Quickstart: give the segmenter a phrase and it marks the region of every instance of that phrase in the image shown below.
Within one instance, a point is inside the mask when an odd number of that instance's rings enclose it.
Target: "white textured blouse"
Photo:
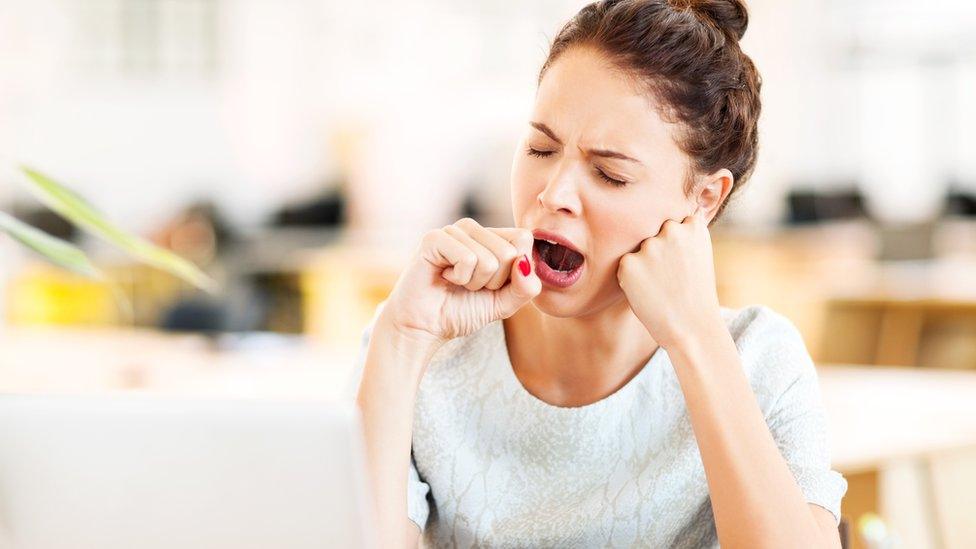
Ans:
[[[502,321],[497,321],[468,336],[447,342],[434,356],[421,383],[415,409],[408,489],[408,517],[422,529],[425,547],[658,547],[693,548],[718,546],[705,473],[677,377],[666,351],[660,347],[635,377],[616,392],[590,405],[568,408],[551,405],[530,394],[515,376],[509,358]],[[826,430],[816,371],[799,332],[787,318],[763,306],[721,310],[740,354],[742,366],[774,438],[807,501],[828,509],[839,522],[840,502],[848,487],[845,478],[831,469]],[[382,304],[363,333],[354,384],[358,385],[371,331]]]

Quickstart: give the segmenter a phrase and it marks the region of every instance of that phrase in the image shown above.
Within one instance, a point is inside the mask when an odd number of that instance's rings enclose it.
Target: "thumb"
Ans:
[[[528,254],[521,256],[513,262],[509,282],[494,293],[494,319],[500,319],[509,318],[523,306],[541,292],[542,284],[536,273]]]

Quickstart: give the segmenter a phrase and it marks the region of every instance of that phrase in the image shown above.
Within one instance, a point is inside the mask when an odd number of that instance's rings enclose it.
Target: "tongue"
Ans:
[[[557,270],[564,271],[572,270],[579,265],[579,258],[578,254],[561,245],[552,245],[549,251],[549,259],[548,263]]]

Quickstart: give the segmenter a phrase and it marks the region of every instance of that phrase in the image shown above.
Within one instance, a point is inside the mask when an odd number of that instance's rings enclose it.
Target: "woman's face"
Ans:
[[[629,80],[593,49],[576,47],[566,51],[550,66],[539,86],[532,116],[514,159],[511,179],[514,220],[518,228],[549,231],[568,239],[585,257],[579,278],[568,287],[545,283],[533,302],[542,312],[559,317],[581,316],[596,312],[625,299],[616,277],[620,257],[638,250],[642,241],[657,234],[665,219],[680,219],[694,211],[694,201],[684,193],[689,160],[674,141],[678,127],[660,118],[655,100],[639,92]],[[534,267],[538,273],[540,260],[537,253]]]

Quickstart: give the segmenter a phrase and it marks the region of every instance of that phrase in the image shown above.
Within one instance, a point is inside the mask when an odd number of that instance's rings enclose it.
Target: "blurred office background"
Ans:
[[[101,282],[66,274],[0,234],[0,390],[8,392],[156,392],[257,397],[328,398],[341,394],[362,329],[424,231],[469,215],[490,226],[511,225],[508,179],[513,152],[530,113],[537,74],[552,35],[584,2],[573,0],[449,0],[351,2],[318,0],[0,0],[0,209],[82,246],[110,278]],[[844,507],[855,547],[933,547],[976,547],[976,529],[965,511],[976,508],[976,58],[976,4],[962,0],[923,3],[904,0],[753,0],[744,46],[763,74],[762,150],[755,176],[713,231],[721,299],[729,307],[764,302],[797,323],[819,368],[831,423],[835,463],[851,483]],[[164,273],[133,262],[48,212],[25,191],[14,168],[23,162],[66,182],[118,224],[190,258],[220,282],[224,293],[207,297]]]

